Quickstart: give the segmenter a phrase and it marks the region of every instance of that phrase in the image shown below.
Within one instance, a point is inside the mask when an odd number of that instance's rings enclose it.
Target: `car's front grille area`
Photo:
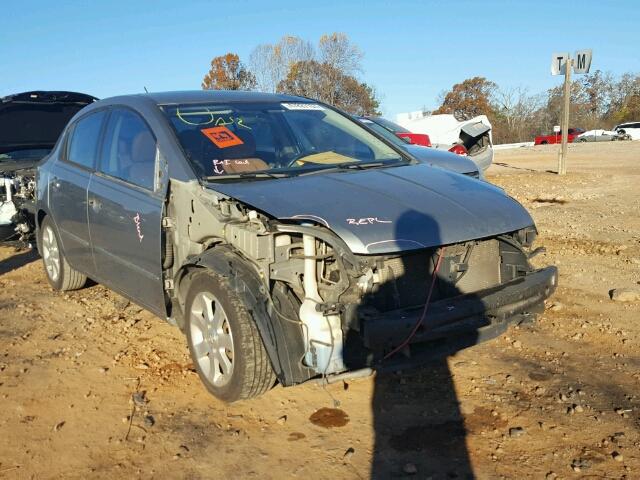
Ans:
[[[399,255],[368,257],[367,261],[376,271],[379,283],[374,286],[372,291],[364,296],[363,304],[381,312],[422,305],[426,300],[439,250],[428,249]],[[438,273],[432,297],[433,301],[481,290],[499,284],[501,280],[500,261],[500,247],[498,239],[487,240],[447,246]]]

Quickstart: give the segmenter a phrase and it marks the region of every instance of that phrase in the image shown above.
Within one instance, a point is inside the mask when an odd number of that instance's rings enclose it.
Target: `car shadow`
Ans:
[[[12,256],[0,261],[0,275],[3,275],[12,271],[20,268],[24,266],[37,260],[40,257],[35,249],[27,249],[29,250],[22,251]]]
[[[430,322],[439,322],[438,317],[442,318],[443,304],[435,305],[439,300],[458,296],[463,293],[456,285],[461,278],[450,262],[461,252],[453,246],[449,251],[436,248],[418,250],[415,254],[399,256],[387,265],[376,259],[379,268],[392,270],[376,290],[366,295],[358,309],[359,331],[349,330],[345,343],[345,363],[350,370],[362,368],[364,362],[376,371],[372,401],[373,427],[375,436],[370,479],[384,479],[416,474],[419,478],[448,479],[471,479],[475,477],[466,444],[467,430],[449,365],[448,358],[460,350],[476,344],[479,338],[477,327],[487,326],[490,322],[482,316],[468,323],[466,328],[459,323],[447,326],[448,332]],[[419,212],[408,211],[397,220],[395,231],[395,239],[415,239],[415,228],[426,229],[440,236],[440,226],[431,218]],[[386,315],[383,328],[374,325],[377,320],[370,321],[371,311],[388,309],[390,305],[414,306],[411,314]],[[392,354],[407,338],[414,329],[415,334],[407,346]],[[424,307],[430,291],[431,295],[432,318]],[[468,301],[476,307],[481,300],[467,294]],[[373,347],[372,338],[381,343]],[[414,328],[422,318],[422,327]],[[459,308],[448,305],[444,310]]]

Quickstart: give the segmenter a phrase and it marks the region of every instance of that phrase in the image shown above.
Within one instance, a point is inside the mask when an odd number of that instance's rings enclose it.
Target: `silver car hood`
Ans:
[[[402,148],[422,163],[426,163],[435,166],[448,169],[457,173],[468,174],[478,173],[478,166],[471,160],[467,157],[464,157],[448,151],[438,150],[433,148],[410,144],[406,144]]]
[[[337,234],[357,254],[382,254],[452,244],[514,231],[533,225],[533,220],[523,207],[497,187],[465,176],[423,164],[358,171],[318,174],[307,176],[244,182],[208,184],[209,188],[240,201],[277,219],[308,220],[325,226]]]

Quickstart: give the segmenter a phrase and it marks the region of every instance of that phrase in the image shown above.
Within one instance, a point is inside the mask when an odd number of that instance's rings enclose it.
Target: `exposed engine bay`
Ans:
[[[32,242],[35,231],[35,169],[13,170],[0,171],[0,242],[18,241],[25,243]]]
[[[333,374],[374,365],[405,340],[416,324],[426,303],[430,303],[431,313],[424,324],[434,321],[433,328],[420,327],[414,339],[422,341],[450,335],[452,330],[477,329],[487,325],[487,317],[499,319],[517,313],[524,316],[535,315],[541,303],[555,286],[555,270],[549,273],[544,288],[527,300],[524,292],[515,293],[522,305],[505,307],[510,301],[490,300],[492,292],[511,284],[517,284],[534,271],[527,259],[532,255],[528,250],[536,235],[535,227],[530,227],[506,234],[439,247],[420,248],[383,255],[354,254],[345,241],[319,221],[274,219],[241,202],[212,191],[179,182],[172,182],[167,211],[169,220],[165,229],[165,279],[169,279],[168,303],[172,304],[174,321],[179,324],[188,284],[188,270],[183,266],[192,264],[225,270],[224,275],[238,277],[237,290],[242,291],[259,326],[261,313],[269,317],[261,331],[263,336],[273,336],[273,349],[287,348],[286,358],[299,358],[301,362],[281,367],[287,372],[276,372],[285,384],[299,383],[315,376]],[[246,270],[233,267],[234,256],[246,266]],[[478,292],[489,295],[487,301],[474,296]],[[255,277],[253,285],[247,277]],[[224,255],[213,261],[222,251]]]
[[[37,165],[50,152],[69,120],[79,111],[97,98],[82,93],[61,91],[30,91],[11,95],[0,98],[0,242],[35,243],[35,178]]]

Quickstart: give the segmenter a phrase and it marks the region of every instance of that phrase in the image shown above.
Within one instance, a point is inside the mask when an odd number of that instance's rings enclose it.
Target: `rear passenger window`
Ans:
[[[69,161],[93,170],[95,166],[95,161],[101,128],[107,112],[103,110],[84,117],[75,123],[69,140],[66,158]]]
[[[117,109],[111,113],[105,134],[101,157],[100,171],[106,174],[150,190],[154,189],[156,149],[156,141],[148,126],[139,115],[129,110]]]

